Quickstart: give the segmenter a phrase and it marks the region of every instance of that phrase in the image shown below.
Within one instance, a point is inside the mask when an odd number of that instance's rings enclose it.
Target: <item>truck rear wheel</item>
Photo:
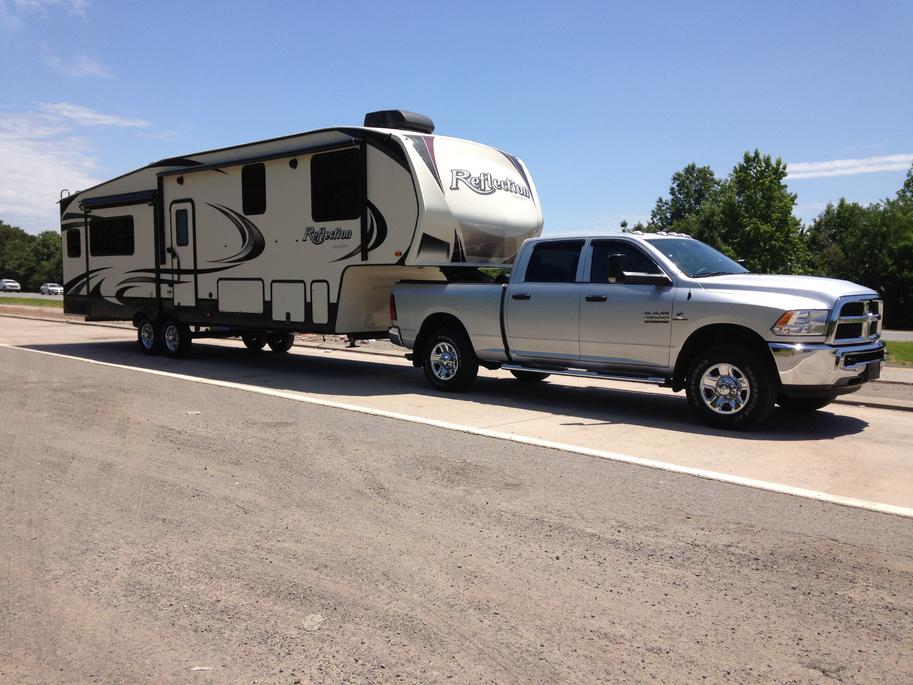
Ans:
[[[285,353],[292,347],[294,340],[294,334],[290,333],[278,333],[276,334],[271,334],[266,337],[266,342],[274,353]]]
[[[430,384],[439,390],[455,392],[466,390],[473,382],[478,375],[478,361],[468,337],[462,330],[451,328],[443,328],[432,333],[424,343],[422,352],[423,368],[426,377]]]
[[[547,373],[528,371],[511,370],[510,373],[519,381],[526,383],[531,383],[544,381],[550,375]]]
[[[722,345],[707,349],[699,354],[691,364],[686,379],[686,391],[689,404],[704,422],[714,426],[731,429],[746,429],[763,421],[771,411],[775,401],[774,383],[769,368],[757,353],[746,347],[731,345]]]
[[[829,396],[823,397],[793,397],[782,395],[777,400],[777,404],[784,410],[804,412],[811,412],[823,408],[832,402],[834,398]]]

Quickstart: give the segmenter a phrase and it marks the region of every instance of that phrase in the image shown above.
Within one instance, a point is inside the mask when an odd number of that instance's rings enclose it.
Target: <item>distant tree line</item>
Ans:
[[[894,196],[866,206],[844,200],[829,205],[806,227],[793,214],[797,196],[789,192],[785,182],[787,167],[782,161],[756,151],[747,152],[726,178],[718,178],[709,167],[690,164],[673,174],[668,196],[658,198],[648,223],[639,223],[630,228],[623,222],[623,230],[683,232],[712,245],[732,258],[745,260],[746,268],[757,273],[819,275],[849,280],[879,291],[885,304],[886,319],[888,326],[913,328],[913,167],[908,172],[903,185]]]
[[[37,235],[30,234],[19,228],[11,226],[0,220],[0,278],[10,278],[19,282],[24,291],[37,291],[43,283],[50,282],[62,283],[62,258],[60,233],[56,231],[45,231]]]

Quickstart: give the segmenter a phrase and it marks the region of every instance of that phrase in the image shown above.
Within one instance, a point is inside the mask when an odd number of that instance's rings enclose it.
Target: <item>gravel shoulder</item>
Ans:
[[[8,408],[0,434],[0,547],[5,580],[0,593],[0,682],[539,682],[862,682],[913,681],[909,652],[913,639],[913,525],[912,521],[644,469],[383,419],[0,348],[0,399]]]

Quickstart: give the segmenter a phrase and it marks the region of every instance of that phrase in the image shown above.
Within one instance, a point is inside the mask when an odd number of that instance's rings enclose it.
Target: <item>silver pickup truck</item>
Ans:
[[[508,369],[519,381],[536,382],[554,374],[643,382],[685,391],[691,407],[710,425],[743,429],[765,420],[775,403],[785,409],[810,411],[823,407],[839,395],[851,392],[880,375],[885,349],[881,340],[882,304],[876,292],[849,282],[815,277],[754,274],[707,245],[682,234],[625,234],[599,237],[567,237],[527,240],[517,255],[508,280],[478,271],[473,281],[458,269],[441,269],[438,281],[404,281],[396,285],[391,296],[391,342],[413,350],[412,359],[436,389],[457,391],[469,387],[480,367]]]

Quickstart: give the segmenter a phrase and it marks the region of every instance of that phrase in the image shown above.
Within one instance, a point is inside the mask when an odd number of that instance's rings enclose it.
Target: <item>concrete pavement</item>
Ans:
[[[250,354],[236,341],[197,341],[193,358],[184,360],[144,356],[137,351],[132,330],[66,324],[6,318],[0,326],[0,342],[97,361],[121,364],[140,370],[173,371],[202,381],[234,382],[257,389],[275,390],[319,402],[330,402],[380,412],[391,412],[433,422],[458,424],[472,430],[495,431],[508,437],[558,443],[572,450],[616,453],[677,468],[699,470],[737,479],[751,479],[829,495],[903,507],[913,507],[913,456],[909,444],[909,413],[837,404],[807,416],[777,410],[766,425],[748,434],[709,429],[692,416],[683,397],[662,389],[623,383],[590,382],[586,379],[556,378],[531,388],[502,372],[483,372],[473,391],[459,395],[441,395],[428,388],[421,374],[403,359],[342,351],[295,348],[291,355]]]

